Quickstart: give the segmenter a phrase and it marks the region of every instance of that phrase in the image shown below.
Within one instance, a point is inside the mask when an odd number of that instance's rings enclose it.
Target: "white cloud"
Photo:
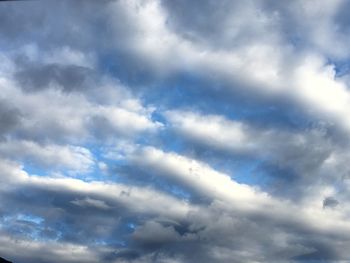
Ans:
[[[33,260],[48,262],[78,262],[94,262],[98,261],[98,255],[95,251],[91,251],[90,247],[73,244],[65,243],[46,242],[29,240],[21,240],[7,236],[5,233],[2,233],[0,240],[0,244],[2,256],[9,258],[13,260],[20,261],[34,262]]]
[[[334,121],[349,132],[349,93],[344,83],[336,78],[332,66],[328,64],[326,57],[320,52],[316,52],[312,49],[300,52],[286,43],[282,36],[275,41],[263,41],[259,38],[248,39],[244,45],[238,47],[234,46],[228,50],[215,50],[201,46],[196,43],[178,35],[167,26],[167,18],[169,14],[162,7],[159,1],[145,1],[141,3],[137,1],[119,2],[111,3],[111,12],[122,13],[129,26],[134,34],[126,38],[128,49],[144,58],[160,72],[175,72],[187,69],[206,74],[219,76],[220,79],[239,83],[252,91],[272,96],[286,97],[301,105],[306,113],[322,118],[328,121]],[[331,2],[325,1],[315,7],[310,3],[299,2],[292,4],[294,11],[300,9],[306,17],[311,29],[304,34],[311,31],[313,36],[326,36],[328,43],[335,43],[329,32],[335,32],[332,17],[341,5],[341,1]],[[271,23],[278,24],[278,17],[271,20],[261,30],[265,30],[271,27]],[[314,21],[318,21],[318,17],[329,29],[314,25]],[[338,49],[327,43],[327,53]],[[276,25],[272,34],[282,34]],[[315,39],[317,45],[325,41]],[[254,4],[247,9],[257,7]],[[317,32],[323,29],[327,32]],[[241,16],[242,22],[246,18]],[[270,14],[266,14],[268,19]]]
[[[146,131],[155,131],[161,124],[155,123],[151,120],[152,109],[142,106],[139,100],[131,97],[125,92],[125,97],[117,91],[122,87],[107,85],[98,88],[100,93],[106,92],[112,96],[105,101],[103,96],[96,97],[99,103],[93,101],[95,98],[93,92],[90,99],[88,92],[86,96],[79,93],[73,93],[67,94],[53,88],[48,88],[39,92],[30,93],[22,91],[13,80],[6,78],[2,80],[2,93],[0,97],[3,101],[10,101],[19,112],[20,122],[14,133],[25,139],[40,140],[56,140],[62,142],[73,141],[78,143],[94,136],[94,133],[112,138],[118,135],[129,136]],[[112,98],[116,99],[112,105],[110,99]],[[111,91],[116,88],[116,92]]]
[[[139,166],[143,166],[149,169],[155,170],[160,176],[168,176],[173,177],[180,182],[190,187],[204,196],[211,196],[211,198],[232,202],[232,205],[244,209],[249,209],[253,207],[262,207],[271,202],[270,197],[266,194],[258,191],[252,187],[243,184],[239,184],[233,180],[226,174],[218,172],[214,170],[206,164],[193,160],[187,158],[174,153],[166,153],[158,149],[149,147],[143,149],[138,153],[130,157],[133,162]]]
[[[85,182],[81,180],[68,178],[55,178],[35,176],[22,176],[18,178],[23,187],[38,187],[42,189],[46,189],[52,191],[66,191],[74,193],[99,197],[106,202],[108,201],[116,206],[120,204],[127,208],[128,210],[139,213],[162,215],[175,218],[177,219],[183,217],[189,210],[191,206],[184,201],[181,201],[168,195],[152,189],[153,188],[141,187],[113,183],[93,182]],[[90,198],[91,202],[94,198]]]
[[[193,112],[185,111],[169,111],[164,114],[172,127],[183,135],[190,138],[213,147],[218,148],[246,151],[255,149],[254,141],[251,134],[251,130],[246,125],[241,122],[233,121],[228,120],[222,116],[214,115],[208,115],[204,116]]]
[[[152,172],[158,175],[172,179],[186,187],[190,188],[204,197],[210,198],[211,202],[218,202],[229,211],[239,211],[249,214],[258,214],[261,216],[284,222],[289,222],[289,224],[308,225],[314,229],[321,232],[336,231],[350,231],[350,226],[345,219],[348,207],[338,212],[330,211],[325,211],[322,206],[322,198],[326,195],[332,193],[332,189],[328,188],[322,189],[323,193],[317,195],[317,199],[308,199],[304,202],[300,203],[285,199],[274,197],[259,189],[245,184],[238,183],[228,175],[215,170],[206,164],[174,153],[166,153],[158,149],[147,147],[135,153],[129,157],[133,164]],[[300,217],[291,216],[295,213],[299,213]],[[317,226],[313,226],[317,220]]]
[[[91,153],[88,149],[82,147],[67,145],[69,146],[53,145],[41,145],[32,141],[7,141],[3,142],[0,142],[0,154],[5,158],[10,158],[14,160],[20,160],[34,163],[45,169],[66,169],[69,171],[77,173],[84,173],[89,172],[94,164],[94,159]]]

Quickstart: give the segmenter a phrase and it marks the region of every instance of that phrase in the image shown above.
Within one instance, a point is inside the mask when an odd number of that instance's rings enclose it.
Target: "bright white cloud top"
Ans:
[[[260,0],[237,1],[219,0],[100,0],[56,1],[0,1],[0,256],[17,263],[52,262],[72,263],[77,262],[211,263],[268,262],[347,262],[350,257],[350,167],[350,37],[349,2],[344,0],[312,0],[282,1]]]

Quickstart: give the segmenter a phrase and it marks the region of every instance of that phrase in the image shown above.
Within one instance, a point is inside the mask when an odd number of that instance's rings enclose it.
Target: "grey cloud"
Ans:
[[[119,249],[115,251],[114,252],[104,256],[103,260],[107,261],[120,260],[125,260],[128,262],[130,262],[132,260],[138,260],[141,256],[137,250],[129,249]]]
[[[132,240],[140,246],[144,248],[158,248],[164,245],[168,245],[173,242],[175,242],[181,237],[175,230],[173,226],[164,226],[158,222],[150,221],[146,222],[142,226],[137,228],[132,235]]]
[[[103,0],[98,2],[89,0],[88,1],[80,0],[72,2],[68,0],[58,2],[52,1],[15,1],[1,4],[1,25],[0,30],[2,37],[2,42],[7,40],[16,45],[22,40],[28,39],[37,42],[43,47],[53,47],[63,45],[78,46],[82,48],[88,47],[94,41],[94,36],[90,34],[92,29],[96,29],[92,22],[101,23],[103,22],[98,15],[103,14],[103,9],[110,0]],[[94,32],[101,32],[101,28],[99,30]],[[54,25],[54,30],[51,29]],[[32,37],[35,35],[34,40]]]
[[[321,2],[314,5],[306,4],[302,1],[296,1],[292,3],[277,2],[268,0],[260,1],[247,1],[240,3],[229,1],[192,1],[190,6],[186,1],[165,1],[161,1],[169,16],[169,24],[178,34],[212,48],[232,49],[234,47],[248,45],[254,43],[287,43],[302,50],[313,48],[335,58],[346,58],[350,55],[345,48],[350,39],[346,35],[349,25],[345,12],[347,4],[342,1],[331,3]],[[318,30],[314,19],[318,19],[318,24],[322,24],[324,29]],[[335,46],[331,44],[333,37],[339,40]]]
[[[209,48],[230,49],[241,46],[254,41],[269,42],[275,38],[274,32],[278,30],[274,20],[274,16],[263,10],[261,3],[257,1],[234,2],[230,1],[192,1],[190,5],[185,1],[161,1],[167,11],[170,26],[179,34],[193,41],[196,41],[203,45],[209,45]]]
[[[251,261],[264,262],[268,261],[299,262],[303,262],[307,260],[340,260],[346,258],[346,254],[341,254],[338,249],[328,245],[333,236],[319,239],[319,233],[314,233],[296,225],[278,225],[274,220],[270,221],[270,219],[262,220],[257,224],[254,218],[245,217],[240,214],[233,215],[220,209],[216,211],[215,204],[208,209],[212,209],[205,217],[206,211],[202,211],[192,214],[189,219],[191,223],[189,228],[196,229],[200,229],[195,232],[186,232],[181,236],[170,227],[165,225],[161,225],[155,221],[151,222],[149,221],[143,226],[137,230],[139,236],[142,235],[142,239],[137,240],[133,247],[133,255],[137,250],[140,255],[149,255],[151,259],[145,262],[164,262],[160,259],[166,257],[170,260],[184,262],[192,262],[200,260],[202,262],[244,262]],[[346,246],[350,240],[339,241],[341,247]],[[137,262],[143,259],[141,256],[134,261]],[[155,231],[148,233],[147,230],[151,228]],[[158,243],[159,237],[162,238],[162,242]],[[158,233],[158,238],[155,234]],[[129,259],[128,255],[125,256]]]
[[[7,135],[16,128],[16,127],[21,121],[21,115],[22,115],[20,111],[16,106],[17,105],[11,105],[11,103],[6,100],[2,99],[0,101],[0,124],[1,122],[0,131],[0,138],[3,139],[3,137]]]
[[[339,201],[337,200],[333,197],[326,197],[323,202],[323,208],[334,208],[339,205]]]
[[[173,208],[176,203],[161,203],[160,194],[156,192],[151,206],[147,202],[153,200],[136,196],[141,192],[136,188],[128,190],[128,185],[123,191],[119,188],[119,195],[111,189],[107,192],[109,185],[102,186],[75,181],[65,185],[65,180],[44,177],[31,179],[27,183],[15,185],[7,184],[7,188],[0,192],[2,202],[1,212],[7,224],[6,232],[3,236],[11,236],[22,241],[16,245],[12,244],[17,250],[21,248],[24,237],[29,238],[34,235],[50,240],[58,239],[61,245],[68,243],[77,246],[87,246],[89,252],[84,252],[80,257],[91,257],[91,263],[102,259],[106,262],[120,261],[143,262],[168,262],[165,260],[177,260],[181,262],[192,262],[198,260],[202,262],[234,262],[286,260],[299,261],[306,259],[342,259],[347,257],[346,250],[341,250],[350,242],[344,233],[330,230],[327,234],[321,230],[313,229],[297,220],[297,214],[287,220],[280,218],[278,214],[246,213],[233,209],[231,204],[214,201],[209,205],[191,209],[174,217],[164,209],[156,206],[163,205]],[[0,248],[2,255],[14,257],[19,262],[44,262],[49,257],[54,257],[56,243],[52,243],[53,247],[43,246],[44,254],[29,257],[21,253],[16,255],[5,246]],[[130,231],[124,232],[123,228],[130,219],[136,226]],[[117,242],[116,237],[124,239],[129,245],[127,250]],[[336,239],[340,249],[330,246],[325,252],[324,248]],[[62,259],[66,262],[78,262],[82,258],[76,259],[67,257]],[[26,218],[17,218],[18,212],[33,216]],[[97,245],[100,239],[104,240],[107,245]],[[36,249],[24,251],[35,254]],[[123,194],[124,190],[130,194]],[[71,251],[67,247],[64,251]]]
[[[16,73],[15,78],[19,83],[21,87],[25,90],[32,91],[39,90],[47,88],[51,86],[57,86],[67,92],[77,90],[81,90],[88,89],[93,81],[91,79],[94,72],[90,69],[85,67],[73,65],[47,64],[49,65],[40,65],[28,66],[28,68],[20,71]]]

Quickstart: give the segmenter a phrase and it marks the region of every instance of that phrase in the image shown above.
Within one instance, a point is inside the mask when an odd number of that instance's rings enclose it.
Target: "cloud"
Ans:
[[[70,74],[61,73],[57,68],[56,73],[45,72],[35,73],[35,68],[28,73],[33,82],[22,81],[15,72],[14,76],[10,74],[3,78],[3,91],[1,96],[4,105],[9,104],[9,113],[14,120],[6,116],[6,111],[2,115],[4,119],[4,128],[17,120],[16,130],[12,133],[21,138],[27,140],[44,141],[57,140],[61,142],[81,140],[90,136],[99,135],[110,136],[114,133],[125,136],[149,130],[156,130],[160,125],[149,120],[152,109],[143,106],[138,99],[129,94],[119,83],[108,80],[101,80],[95,81],[85,80],[90,83],[86,86],[82,82],[78,92],[66,93],[67,90],[75,90],[72,80],[73,69],[80,68],[79,66],[67,64],[73,68],[65,72]],[[33,86],[42,92],[33,92]],[[10,97],[14,98],[10,105],[8,101]],[[51,68],[51,64],[45,67]],[[16,114],[11,114],[12,110]]]
[[[328,197],[324,199],[323,204],[323,208],[329,207],[332,208],[336,207],[339,203],[337,200],[331,197]]]
[[[254,206],[263,206],[265,202],[269,202],[269,196],[257,192],[248,186],[239,184],[230,179],[228,175],[215,171],[205,164],[187,158],[173,153],[165,153],[160,150],[149,147],[148,148],[142,149],[140,153],[130,157],[134,163],[139,166],[144,166],[148,169],[155,169],[155,172],[162,176],[169,176],[173,177],[181,183],[188,186],[202,195],[233,202],[232,205],[240,206],[240,202],[244,202],[244,208],[249,209],[251,204]]]
[[[29,141],[7,141],[0,144],[0,153],[3,157],[35,163],[36,164],[47,169],[58,169],[62,168],[80,173],[88,172],[94,164],[93,156],[89,150],[85,148],[76,146],[45,145],[45,146]]]
[[[34,242],[31,240],[18,240],[3,236],[0,240],[3,255],[12,258],[18,262],[45,262],[49,261],[54,262],[82,262],[80,261],[89,262],[96,262],[98,259],[98,254],[88,251],[91,250],[87,247],[71,244],[58,244],[43,242]],[[17,252],[21,251],[21,253]]]
[[[5,99],[4,101],[0,101],[0,113],[1,111],[0,117],[1,125],[2,123],[0,130],[0,135],[2,136],[9,132],[16,127],[16,126],[20,121],[20,111],[19,111],[13,106],[8,102]]]
[[[2,187],[0,194],[4,202],[0,209],[1,221],[0,225],[4,232],[2,236],[8,241],[6,246],[2,246],[0,250],[3,255],[10,255],[20,260],[29,260],[27,262],[44,261],[60,252],[55,250],[66,249],[66,262],[73,262],[81,260],[81,257],[91,257],[92,262],[113,251],[114,240],[113,236],[118,233],[123,235],[124,218],[131,218],[135,215],[141,214],[146,217],[161,216],[174,220],[180,220],[190,209],[194,209],[188,204],[155,190],[119,184],[96,182],[87,183],[77,179],[30,176],[18,167],[10,163],[2,162]],[[110,247],[98,248],[98,239],[105,240]],[[41,249],[45,249],[45,253],[32,258],[32,254]],[[33,238],[40,240],[51,240],[48,245],[40,241],[32,243]],[[16,238],[22,240],[18,243],[12,242]],[[10,176],[11,180],[6,180],[6,176]],[[91,224],[96,224],[92,229]],[[28,244],[26,249],[21,249]],[[19,251],[15,256],[14,251]]]
[[[135,0],[65,1],[12,1],[0,4],[0,198],[0,255],[16,262],[220,262],[282,262],[337,261],[348,259],[349,235],[349,110],[348,69],[349,23],[346,0],[285,2],[248,0],[243,2],[205,0],[201,1]]]
[[[245,41],[245,45],[238,47],[233,46],[228,50],[215,50],[203,47],[195,42],[185,38],[168,28],[166,23],[168,14],[158,1],[145,1],[142,5],[136,2],[125,3],[121,2],[112,3],[111,9],[124,10],[125,19],[134,34],[125,38],[128,44],[127,49],[150,63],[158,72],[166,74],[185,70],[198,71],[207,76],[217,76],[220,80],[234,83],[236,87],[229,87],[236,89],[244,87],[263,95],[281,98],[289,97],[295,104],[302,106],[305,113],[314,116],[321,116],[330,122],[336,122],[339,126],[348,131],[348,99],[349,95],[343,82],[335,77],[334,65],[328,63],[322,52],[313,52],[313,51],[297,53],[293,46],[287,45],[283,36],[277,37],[280,41],[265,41],[260,37],[261,29],[257,37],[258,41],[252,37]],[[326,21],[331,20],[333,10],[337,10],[337,5],[326,7],[326,2],[320,6],[320,10],[327,10],[324,15]],[[271,20],[267,24],[274,23],[274,16],[268,12],[260,12],[261,16],[255,16],[263,20],[264,15]],[[261,10],[250,1],[251,6],[239,7],[239,10],[246,9],[255,12]],[[263,23],[256,21],[264,30],[271,32],[269,26]],[[312,8],[299,3],[301,9],[312,13]],[[273,32],[279,36],[279,27]],[[312,105],[313,111],[308,111],[309,105]],[[310,16],[310,20],[314,19],[312,14],[306,14]],[[116,33],[120,29],[116,24]],[[243,27],[238,27],[244,32]],[[275,11],[277,17],[279,11]],[[221,28],[227,28],[226,24]],[[135,18],[136,13],[140,14]],[[245,16],[241,16],[242,21]],[[320,14],[316,13],[316,17]]]

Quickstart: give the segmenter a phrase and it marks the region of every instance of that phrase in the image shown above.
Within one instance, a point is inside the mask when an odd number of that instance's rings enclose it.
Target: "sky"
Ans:
[[[17,263],[137,263],[246,263],[271,262],[292,263],[347,262],[350,257],[350,23],[349,15],[350,2],[345,0],[249,0],[241,1],[219,0],[41,0],[35,1],[0,1],[0,256]]]

